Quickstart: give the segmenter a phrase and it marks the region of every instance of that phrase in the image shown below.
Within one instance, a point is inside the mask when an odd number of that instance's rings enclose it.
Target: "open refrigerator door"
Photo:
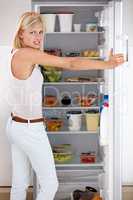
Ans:
[[[126,75],[125,70],[127,65],[127,61],[126,63],[119,67],[114,70],[105,70],[104,76],[105,78],[105,83],[104,94],[108,94],[109,98],[108,119],[108,130],[104,136],[101,135],[104,140],[105,141],[101,141],[103,146],[104,156],[105,177],[104,181],[104,190],[103,194],[105,194],[104,199],[111,200],[122,200],[122,149],[121,151],[122,143],[122,133],[124,133],[125,127],[124,119],[125,113],[127,109],[126,104],[126,91],[127,93],[125,81]],[[105,20],[106,34],[106,39],[107,43],[105,44],[106,52],[109,52],[112,47],[114,53],[124,53],[126,61],[128,56],[127,45],[127,36],[123,35],[123,1],[113,1],[109,3],[109,7],[105,9],[104,13],[106,21]]]

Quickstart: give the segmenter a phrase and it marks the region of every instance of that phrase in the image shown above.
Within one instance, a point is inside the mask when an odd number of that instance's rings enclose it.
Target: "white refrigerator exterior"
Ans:
[[[108,86],[107,89],[109,96],[109,111],[110,109],[109,116],[109,132],[108,154],[108,167],[105,168],[108,170],[108,198],[106,199],[113,200],[122,200],[122,136],[126,133],[127,117],[127,71],[128,61],[120,67],[110,71],[105,72],[105,76],[106,82]],[[116,53],[124,53],[125,57],[125,60],[128,59],[127,39],[127,35],[124,34],[123,22],[124,20],[123,5],[124,7],[123,1],[113,1],[109,3],[108,11],[107,13],[109,21],[108,20],[109,27],[108,32],[109,30],[108,37],[109,35],[108,42],[108,52],[113,46],[113,51]]]
[[[122,151],[123,163],[122,161],[123,170],[122,168],[123,185],[133,185],[133,140],[133,128],[132,123],[133,103],[133,94],[132,90],[133,80],[133,67],[132,63],[133,53],[133,1],[131,0],[123,0],[123,5],[124,3],[123,9],[124,15],[123,19],[124,23],[124,34],[128,36],[128,62],[127,67],[124,73],[125,75],[124,83],[126,83],[126,88],[125,92],[126,96],[125,95],[126,100],[127,110],[123,115],[125,123],[124,127],[124,131],[122,137],[123,140],[122,145]]]
[[[123,106],[122,97],[123,99],[123,87],[121,87],[123,82],[123,67],[125,66],[122,66],[118,68],[109,73],[109,85],[108,89],[109,93],[110,100],[109,98],[110,108],[110,114],[109,119],[110,117],[109,124],[112,120],[112,124],[110,124],[109,133],[109,161],[110,159],[109,166],[109,196],[109,200],[113,199],[114,200],[121,200],[122,198],[122,176],[121,172],[122,162],[121,151],[122,139],[121,141],[122,127],[123,121],[121,113],[121,109]],[[109,43],[109,47],[113,47],[114,52],[117,53],[123,52],[123,42],[122,35],[123,37],[122,26],[123,14],[122,5],[123,7],[122,1],[116,1],[109,3],[114,7],[110,8],[111,10],[112,8],[113,17],[111,17],[111,11],[110,9],[109,15],[110,17],[109,22],[110,20],[110,25],[113,24],[113,25],[112,29],[110,26],[109,31],[110,31],[109,38]],[[112,18],[113,22],[111,24],[111,20]]]

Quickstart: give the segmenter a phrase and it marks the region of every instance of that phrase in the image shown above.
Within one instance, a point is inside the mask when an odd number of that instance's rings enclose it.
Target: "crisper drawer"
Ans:
[[[96,188],[99,192],[99,188],[98,183],[95,179],[95,181],[89,181],[89,180],[85,182],[80,181],[82,182],[77,182],[61,183],[60,182],[59,187],[55,197],[55,200],[73,200],[72,196],[72,192],[75,190],[79,189],[80,190],[85,190],[86,185],[87,186],[90,186]]]
[[[101,169],[97,170],[57,170],[57,173],[58,179],[60,183],[73,182],[85,182],[89,180],[95,180],[99,178],[99,175],[103,173],[103,170]]]
[[[73,200],[72,197],[72,192],[77,189],[85,191],[86,186],[94,187],[98,191],[100,191],[101,186],[99,180],[100,173],[102,173],[102,171],[100,170],[65,170],[59,170],[61,171],[57,171],[57,173],[59,181],[59,187],[55,197],[55,200]]]

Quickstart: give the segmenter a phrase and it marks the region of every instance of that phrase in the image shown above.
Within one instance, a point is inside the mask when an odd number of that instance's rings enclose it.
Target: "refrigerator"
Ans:
[[[95,49],[101,52],[101,56],[104,60],[108,59],[108,52],[112,49],[114,53],[124,53],[126,63],[119,67],[113,70],[98,70],[82,71],[76,72],[76,76],[83,76],[87,75],[88,77],[99,78],[105,82],[100,81],[96,84],[86,84],[86,86],[82,88],[82,92],[90,90],[90,88],[96,92],[100,97],[106,94],[109,96],[109,103],[108,114],[105,123],[107,123],[107,132],[103,134],[100,130],[100,127],[98,134],[93,133],[89,134],[85,130],[83,135],[82,131],[76,132],[68,133],[67,132],[56,134],[47,133],[51,144],[71,143],[74,147],[75,154],[77,154],[86,151],[96,151],[98,158],[95,163],[87,164],[82,164],[76,160],[70,163],[64,164],[56,164],[57,174],[59,178],[59,188],[56,195],[55,200],[72,199],[72,192],[77,189],[83,190],[86,186],[91,186],[97,188],[103,200],[122,200],[122,152],[121,148],[122,142],[122,133],[124,129],[124,120],[123,115],[126,111],[126,98],[125,96],[126,86],[123,81],[125,78],[124,72],[128,63],[128,37],[123,32],[123,0],[117,0],[112,1],[108,0],[93,0],[74,1],[69,0],[63,1],[59,0],[45,1],[36,1],[32,0],[32,9],[42,14],[53,13],[60,13],[64,12],[69,13],[74,12],[76,17],[73,20],[75,24],[81,23],[81,28],[80,32],[74,32],[73,28],[71,32],[61,32],[60,29],[59,19],[56,19],[54,32],[46,32],[44,38],[44,50],[47,49],[57,48],[62,50],[63,54],[74,51],[78,52],[87,49]],[[70,91],[79,91],[79,85],[69,83],[68,86],[65,82],[62,86],[56,83],[56,84],[61,92],[66,91],[70,88]],[[86,24],[97,22],[100,28],[104,28],[92,33],[86,33]],[[64,108],[55,108],[48,110],[44,107],[44,116],[48,113],[52,115],[64,114]],[[46,88],[48,88],[48,94],[52,94],[52,91],[46,86],[52,87],[52,83],[48,84],[44,81],[43,95],[47,94]],[[35,175],[34,180],[34,199],[35,199],[39,185]],[[64,78],[74,76],[74,72],[66,71],[63,74]],[[100,101],[96,106],[101,106]],[[56,113],[56,109],[61,111]],[[69,110],[66,107],[65,112]]]

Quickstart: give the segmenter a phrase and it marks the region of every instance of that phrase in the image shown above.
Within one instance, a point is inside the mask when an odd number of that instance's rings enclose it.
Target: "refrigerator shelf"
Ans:
[[[106,32],[102,31],[90,32],[86,32],[80,31],[82,32],[46,32],[47,36],[49,33],[50,35],[61,34],[59,35],[69,34],[69,35],[73,34],[77,35],[78,34],[92,34],[90,35],[95,34],[102,34]]]
[[[104,84],[104,82],[102,81],[98,81],[96,82],[45,82],[44,81],[43,86],[48,85],[93,85]]]
[[[69,135],[74,134],[99,134],[99,129],[96,131],[47,131],[47,134],[49,135],[53,135],[60,134],[58,135],[65,134],[71,134]]]
[[[57,175],[60,182],[60,184],[64,185],[67,184],[72,184],[72,183],[74,184],[84,182],[84,183],[89,181],[94,181],[95,179],[95,181],[99,179],[100,175],[104,173],[104,170],[102,169],[94,169],[96,170],[90,169],[91,170],[86,169],[82,170],[84,169],[76,169],[78,170],[73,169],[69,170],[70,169],[64,170],[62,170],[58,169],[57,171]]]
[[[103,169],[104,165],[104,163],[99,161],[100,162],[92,163],[87,163],[89,164],[85,163],[87,164],[79,163],[75,163],[71,164],[73,163],[69,164],[71,163],[67,164],[55,164],[57,169],[57,170],[61,168],[64,168],[64,171],[66,167],[66,169],[70,168],[70,170],[73,169],[73,170],[77,170],[82,168],[82,170],[83,170],[87,169],[85,170],[89,169],[93,170],[92,169],[94,170]]]
[[[87,175],[90,176],[99,175],[99,174],[104,172],[103,168],[100,169],[96,168],[96,173],[95,170],[91,169],[88,171],[88,169],[86,169],[82,170],[82,168],[80,169],[76,169],[76,171],[73,167],[70,171],[70,168],[64,169],[66,168],[61,169],[60,167],[58,170],[58,176],[60,176],[61,174],[62,177],[70,175],[72,173],[74,178],[75,176],[77,178],[83,176],[81,177],[86,177]]]
[[[100,168],[102,169],[104,165],[103,161],[102,163],[101,160],[98,158],[97,158],[95,163],[80,163],[80,157],[79,155],[75,155],[73,159],[63,164],[64,163],[60,164],[57,164],[55,161],[55,164],[57,168],[62,168],[62,166],[64,170],[66,166],[66,170],[67,168],[78,169],[82,169],[80,168],[85,169],[94,169],[92,170],[96,169],[96,170]]]
[[[72,107],[69,106],[67,107],[42,107],[43,110],[54,110],[58,109],[59,110],[63,110],[76,109],[77,111],[77,109],[81,110],[88,109],[86,110],[93,109],[99,110],[101,108],[99,106],[87,107],[88,106],[84,107],[79,106],[81,107],[74,107],[70,106]]]

